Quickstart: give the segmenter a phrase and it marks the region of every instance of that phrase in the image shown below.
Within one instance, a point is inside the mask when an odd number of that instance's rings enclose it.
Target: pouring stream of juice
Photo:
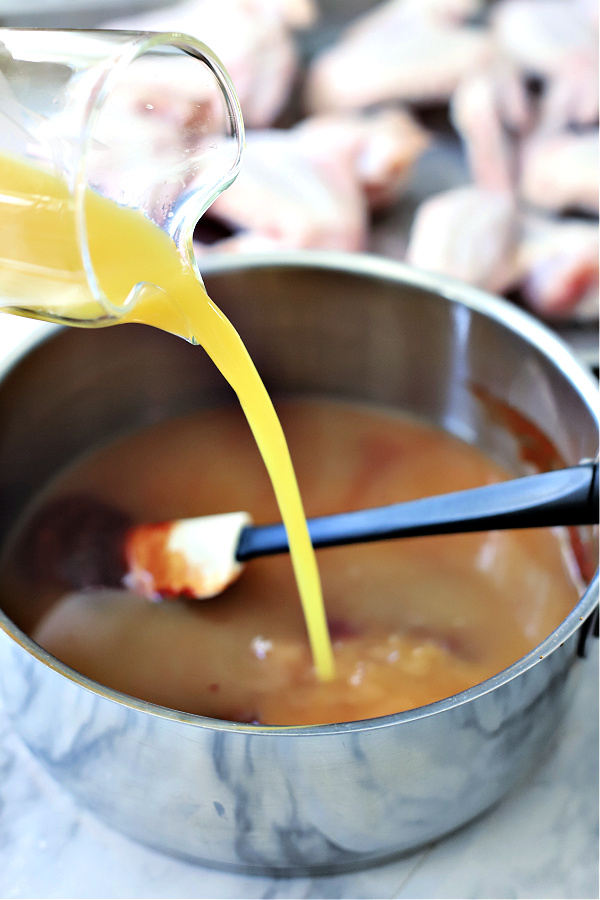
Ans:
[[[0,156],[0,192],[10,200],[0,223],[0,297],[13,298],[6,311],[59,322],[67,316],[88,327],[129,322],[147,323],[201,345],[237,394],[266,466],[288,535],[293,568],[301,599],[316,672],[323,681],[334,676],[333,654],[325,615],[319,575],[295,475],[283,431],[266,390],[237,331],[209,298],[199,280],[167,234],[136,210],[124,208],[88,189],[85,201],[88,244],[91,263],[100,288],[115,306],[121,306],[134,285],[144,284],[135,303],[117,319],[110,319],[92,294],[82,268],[73,215],[73,200],[64,181],[18,160]],[[30,298],[36,296],[36,306],[32,306]]]

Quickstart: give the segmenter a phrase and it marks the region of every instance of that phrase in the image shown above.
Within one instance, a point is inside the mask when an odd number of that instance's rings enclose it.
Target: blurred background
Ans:
[[[598,372],[598,3],[594,0],[211,0],[172,2],[113,0],[0,0],[0,24],[8,26],[101,27],[188,32],[204,42],[223,60],[238,92],[247,129],[247,152],[237,182],[217,200],[196,228],[195,246],[199,264],[213,254],[272,251],[303,248],[375,253],[456,278],[504,296],[544,321],[566,339],[582,362]],[[142,97],[130,113],[143,117]]]

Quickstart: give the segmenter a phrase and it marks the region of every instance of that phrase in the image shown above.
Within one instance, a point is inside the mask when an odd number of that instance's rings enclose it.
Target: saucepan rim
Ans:
[[[518,334],[544,355],[548,356],[579,392],[598,423],[598,392],[593,379],[576,360],[567,344],[539,320],[505,300],[451,278],[422,271],[400,262],[373,255],[325,251],[287,251],[289,252],[207,257],[201,262],[202,276],[254,269],[300,268],[316,268],[404,284],[439,295],[453,303],[463,305],[496,321]],[[526,655],[494,676],[462,692],[418,708],[377,718],[322,725],[292,726],[265,726],[226,721],[175,710],[137,699],[96,682],[59,661],[24,633],[0,609],[0,629],[34,658],[70,681],[109,701],[160,718],[203,729],[269,736],[311,736],[373,730],[397,726],[410,721],[434,716],[477,699],[514,679],[543,660],[572,636],[594,612],[599,600],[599,575],[598,569],[575,607],[552,634]],[[66,326],[55,326],[34,332],[0,362],[0,382],[23,357]]]

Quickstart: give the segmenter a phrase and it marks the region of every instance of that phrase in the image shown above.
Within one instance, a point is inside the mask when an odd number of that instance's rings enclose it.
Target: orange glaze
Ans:
[[[229,408],[202,412],[153,427],[92,453],[55,480],[19,525],[0,572],[0,602],[11,617],[60,660],[104,685],[169,708],[237,721],[295,725],[354,720],[393,713],[442,699],[492,676],[528,652],[556,628],[579,597],[559,536],[548,530],[446,536],[332,548],[318,553],[337,674],[328,682],[316,678],[287,556],[249,561],[240,579],[219,598],[201,602],[182,600],[153,603],[114,587],[76,592],[49,574],[46,580],[18,548],[35,546],[27,535],[39,510],[73,494],[118,507],[136,522],[174,519],[244,509],[259,523],[278,520],[278,512],[260,456],[238,409]],[[308,515],[314,516],[388,503],[504,480],[508,474],[475,449],[439,431],[392,413],[346,404],[317,400],[280,403],[276,409],[288,438]]]

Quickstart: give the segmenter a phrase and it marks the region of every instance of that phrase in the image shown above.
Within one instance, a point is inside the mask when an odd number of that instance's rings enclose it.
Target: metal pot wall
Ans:
[[[589,573],[587,589],[576,608],[546,641],[516,664],[472,689],[429,706],[384,718],[346,724],[283,729],[215,721],[153,706],[102,687],[56,661],[0,614],[0,684],[8,712],[27,745],[60,782],[109,824],[157,848],[212,865],[254,872],[317,873],[355,868],[398,854],[449,832],[492,806],[517,782],[552,741],[576,679],[582,647],[598,604],[598,574]],[[544,469],[548,445],[567,465],[597,454],[596,385],[557,338],[517,308],[467,287],[372,257],[306,254],[213,261],[204,271],[208,291],[238,328],[271,392],[330,395],[382,404],[412,412],[475,443],[518,474],[533,455]],[[229,389],[201,350],[153,329],[132,325],[93,331],[56,328],[49,337],[26,346],[0,371],[0,543],[28,499],[61,467],[98,443],[130,429],[230,397]],[[596,553],[590,528],[581,534],[583,546]]]

